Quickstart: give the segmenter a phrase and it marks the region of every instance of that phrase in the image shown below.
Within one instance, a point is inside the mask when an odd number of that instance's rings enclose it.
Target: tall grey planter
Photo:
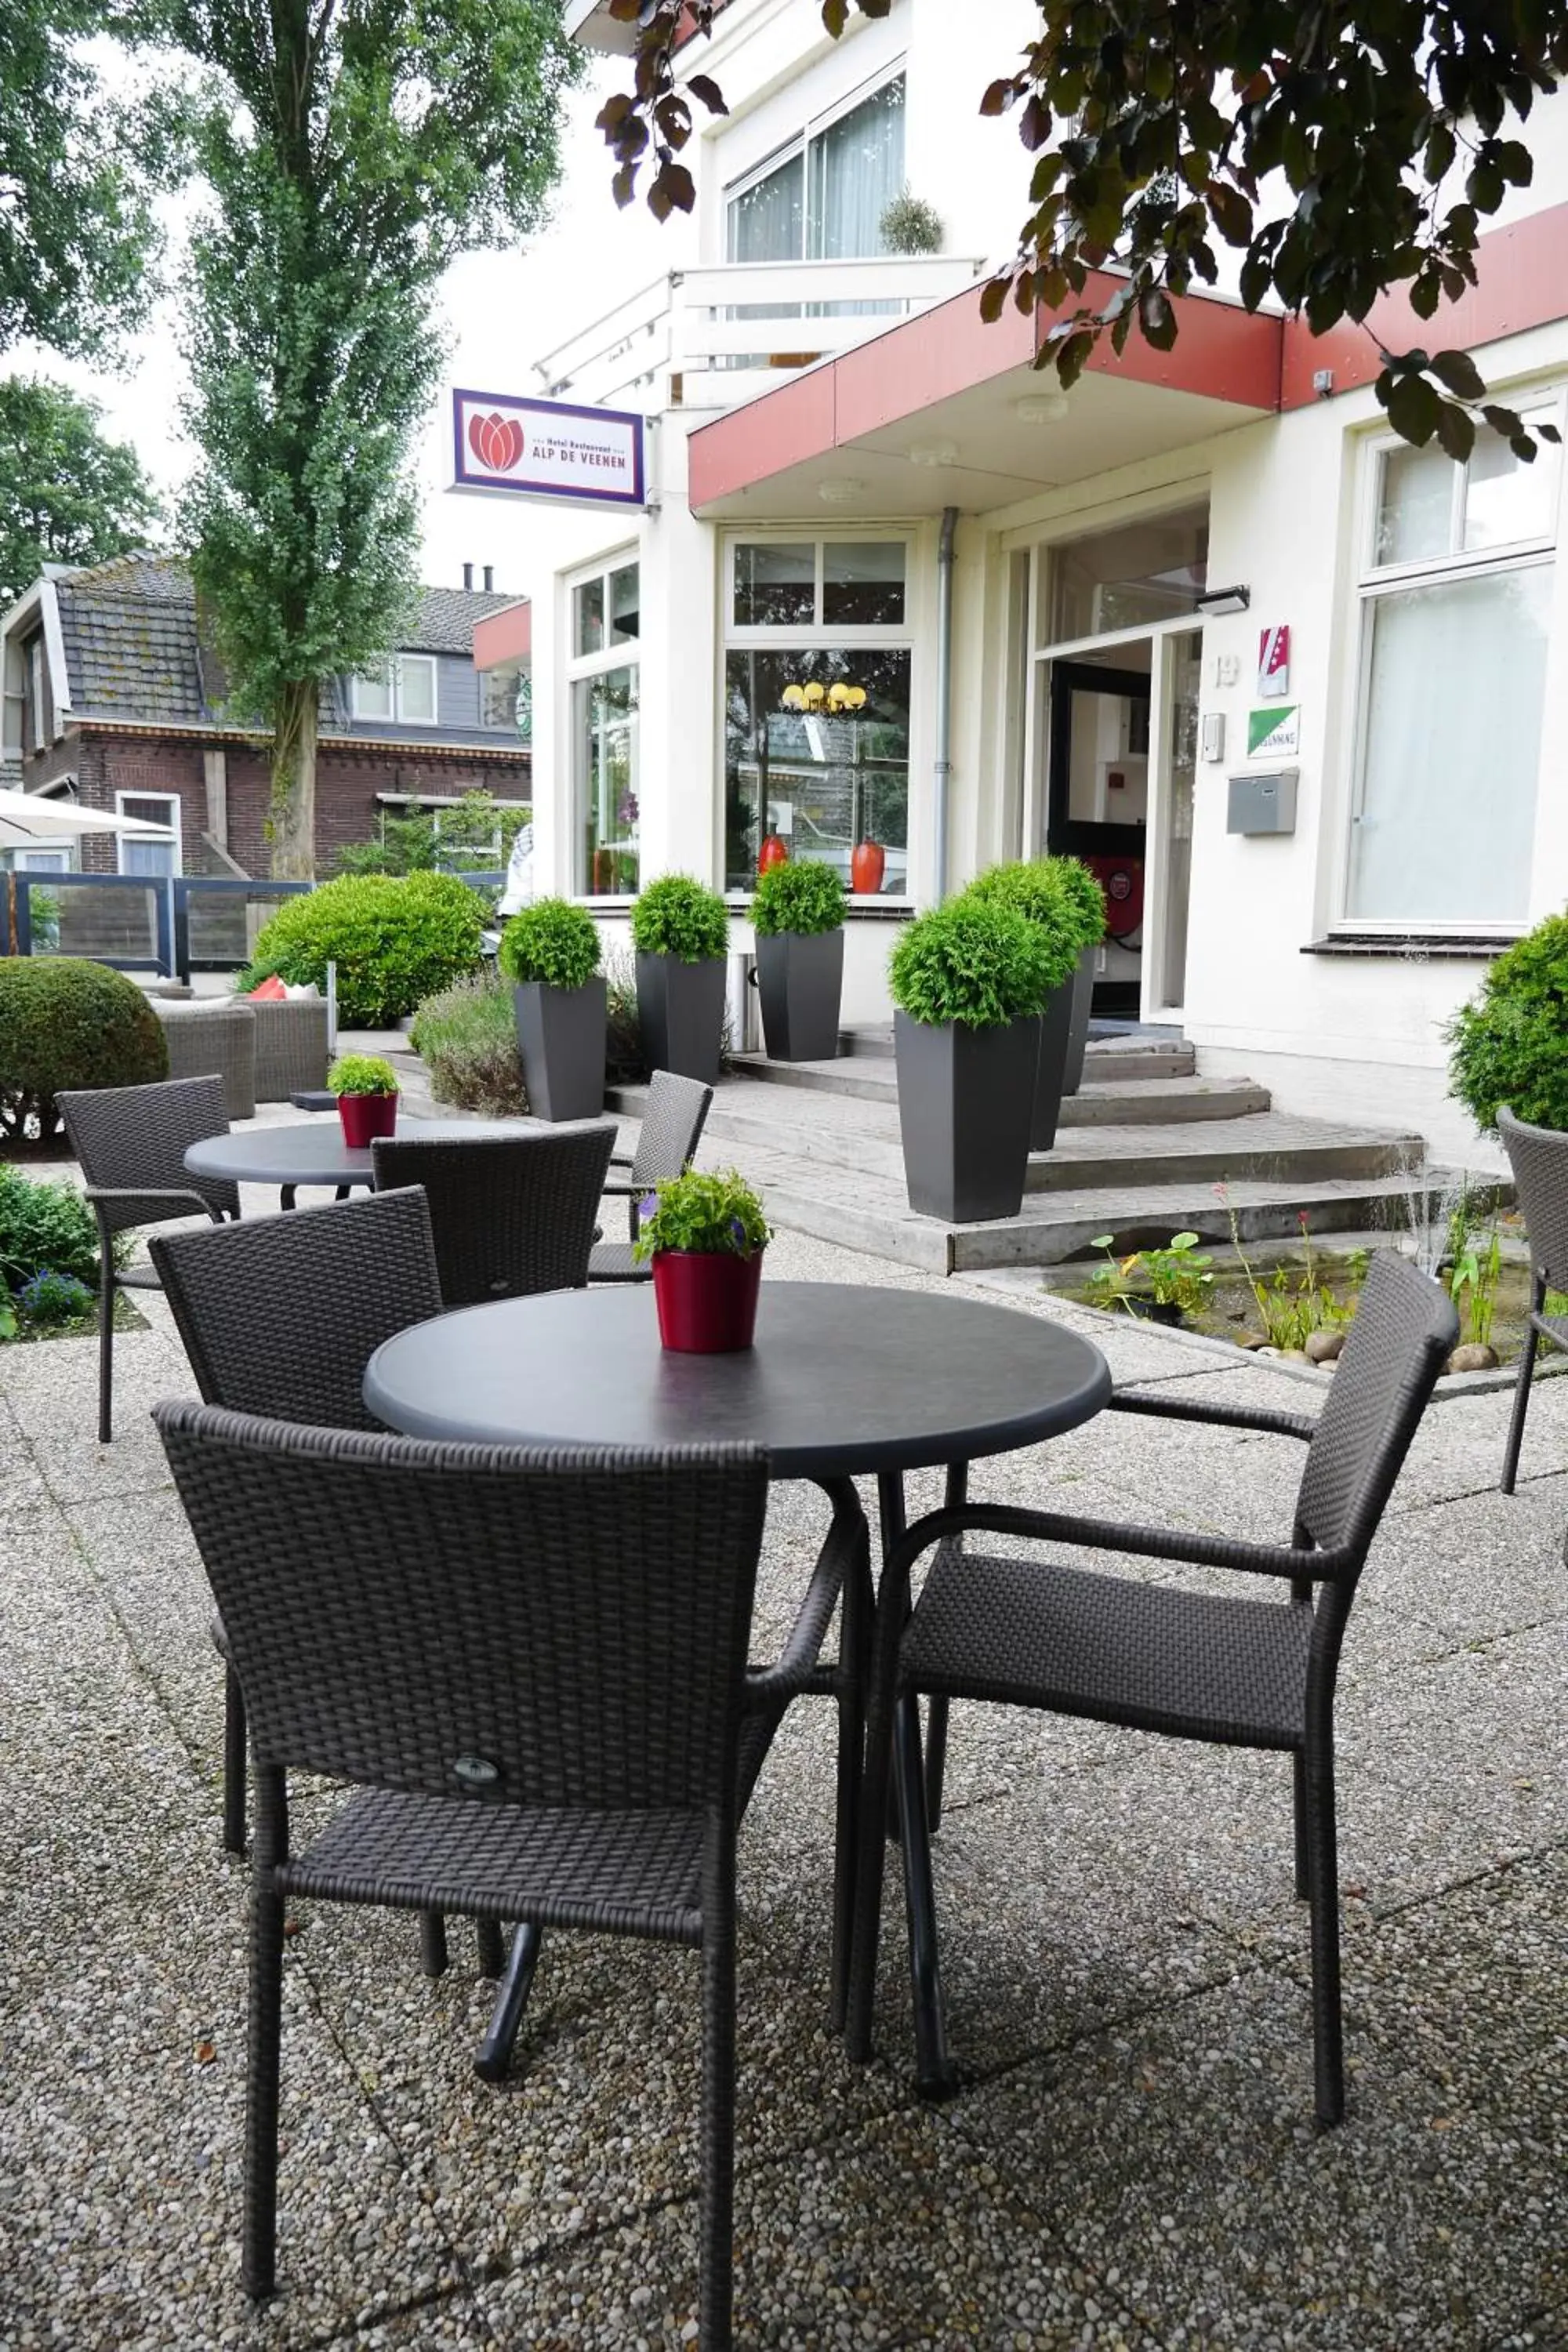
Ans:
[[[1072,1003],[1062,1088],[1063,1096],[1076,1095],[1082,1082],[1091,1009],[1097,946],[1082,950],[1072,981]]]
[[[908,1194],[912,1210],[957,1223],[1016,1216],[1021,1205],[1026,1172],[1033,1092],[1038,1059],[1039,1020],[1033,1018],[1004,1027],[975,1029],[958,1024],[924,1025],[897,1010],[894,1024],[900,1115]]]
[[[597,975],[574,991],[534,982],[514,986],[514,1014],[530,1113],[549,1121],[596,1118],[604,1109],[606,1037],[606,981]]]
[[[1076,983],[1076,974],[1061,984],[1048,998],[1037,1023],[1038,1046],[1033,1080],[1029,1137],[1030,1152],[1048,1152],[1054,1146],[1065,1087],[1065,1073],[1070,1048]]]
[[[690,963],[638,950],[636,961],[637,1003],[644,1053],[650,1070],[661,1068],[710,1086],[719,1078],[724,1013],[726,960],[721,957]]]
[[[786,933],[757,937],[754,947],[766,1052],[770,1059],[787,1062],[834,1058],[837,1053],[844,951],[843,927],[816,936]]]

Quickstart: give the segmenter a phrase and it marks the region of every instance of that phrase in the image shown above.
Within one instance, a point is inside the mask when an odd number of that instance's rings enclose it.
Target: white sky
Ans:
[[[526,248],[464,257],[451,270],[443,292],[449,359],[440,395],[418,450],[417,469],[425,491],[423,578],[431,584],[460,585],[462,562],[494,565],[496,588],[527,593],[526,562],[519,544],[529,525],[525,502],[452,495],[445,487],[449,475],[447,387],[456,383],[488,391],[538,392],[539,381],[527,362],[673,265],[672,243],[639,202],[621,214],[609,194],[613,162],[593,119],[625,64],[605,63],[570,100],[563,144],[565,169],[547,226]],[[177,422],[183,378],[177,346],[177,304],[171,297],[115,368],[103,374],[37,348],[19,347],[0,361],[0,373],[47,374],[99,403],[106,433],[132,445],[161,493],[174,490],[191,469],[192,453]],[[186,198],[163,207],[170,240],[165,267],[177,264],[178,223],[191,210]],[[590,273],[611,281],[607,293],[593,288]]]

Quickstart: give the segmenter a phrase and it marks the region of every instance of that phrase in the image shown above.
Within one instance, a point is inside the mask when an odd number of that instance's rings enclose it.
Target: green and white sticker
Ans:
[[[1247,730],[1247,757],[1267,758],[1297,754],[1300,749],[1300,705],[1275,706],[1249,709]]]

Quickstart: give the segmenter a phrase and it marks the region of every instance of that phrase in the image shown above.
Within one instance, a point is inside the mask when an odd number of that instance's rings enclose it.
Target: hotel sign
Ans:
[[[455,389],[452,397],[454,488],[508,493],[553,500],[642,508],[646,502],[643,418],[638,415],[539,399]]]

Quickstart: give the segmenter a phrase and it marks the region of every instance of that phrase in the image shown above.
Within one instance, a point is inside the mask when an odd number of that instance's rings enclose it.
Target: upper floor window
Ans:
[[[434,726],[437,719],[437,661],[433,656],[400,653],[353,677],[351,682],[351,712],[357,719]]]
[[[906,542],[901,540],[828,540],[796,541],[740,541],[733,546],[731,619],[734,628],[903,628],[906,617]]]
[[[1529,916],[1560,476],[1556,449],[1541,445],[1533,464],[1521,465],[1501,436],[1483,430],[1467,464],[1456,464],[1436,448],[1388,444],[1373,449],[1360,588],[1361,659],[1355,780],[1344,904],[1349,920],[1424,925],[1523,924]],[[1531,425],[1555,420],[1556,402],[1521,412]]]
[[[808,123],[801,137],[730,190],[727,200],[727,259],[739,264],[871,257],[882,250],[880,225],[885,207],[904,185],[904,75],[900,72],[837,115]]]

